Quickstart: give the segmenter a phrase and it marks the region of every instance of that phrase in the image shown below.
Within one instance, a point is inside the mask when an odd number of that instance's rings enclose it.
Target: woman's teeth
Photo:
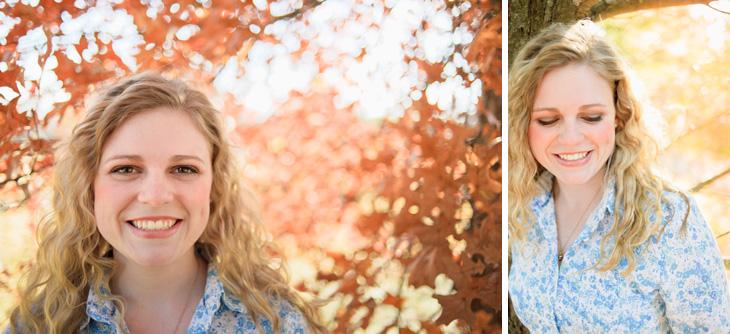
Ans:
[[[177,221],[173,219],[171,220],[159,220],[155,221],[149,220],[136,220],[130,221],[134,226],[140,229],[147,230],[166,230],[172,227]]]
[[[569,161],[573,161],[581,159],[585,157],[589,152],[582,152],[584,153],[566,154],[558,154],[558,155],[561,159]]]

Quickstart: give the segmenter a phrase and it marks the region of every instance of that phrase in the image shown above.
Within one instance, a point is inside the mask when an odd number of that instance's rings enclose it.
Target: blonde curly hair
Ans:
[[[622,258],[627,258],[628,266],[622,275],[630,273],[636,267],[636,248],[658,232],[663,232],[661,207],[663,190],[672,190],[668,184],[652,172],[651,165],[658,153],[658,146],[642,119],[643,109],[632,90],[629,77],[630,67],[605,38],[603,30],[589,20],[582,20],[570,25],[556,23],[544,30],[526,44],[517,55],[509,71],[508,133],[509,143],[508,153],[509,173],[508,183],[509,199],[509,230],[512,238],[521,243],[520,252],[524,246],[527,232],[535,222],[536,217],[530,208],[530,202],[541,190],[538,180],[545,168],[538,163],[531,153],[527,135],[536,90],[544,75],[551,70],[573,63],[587,64],[609,82],[614,92],[617,124],[615,145],[607,171],[608,175],[614,177],[617,190],[616,194],[615,213],[622,209],[623,215],[616,215],[610,232],[601,239],[599,260],[592,268],[601,265],[600,271],[606,271],[616,266]],[[610,235],[615,237],[615,245],[606,258],[605,244]]]
[[[258,207],[253,193],[241,184],[238,170],[224,131],[220,115],[203,93],[178,80],[169,80],[157,73],[145,73],[136,75],[97,92],[87,107],[87,115],[74,129],[72,135],[63,142],[57,153],[53,181],[53,211],[38,224],[39,247],[36,262],[22,278],[20,303],[11,312],[11,333],[76,333],[86,314],[86,301],[90,288],[103,298],[113,301],[120,311],[119,324],[121,328],[126,308],[123,298],[118,295],[104,295],[101,291],[110,291],[111,278],[117,267],[115,261],[108,254],[112,248],[97,231],[93,210],[93,185],[104,143],[114,130],[130,117],[142,111],[162,107],[166,107],[187,112],[198,124],[212,146],[212,163],[213,175],[209,223],[194,247],[218,268],[220,279],[224,287],[238,296],[249,310],[261,332],[257,315],[270,319],[277,333],[280,319],[270,304],[271,298],[286,299],[303,313],[313,333],[327,333],[326,329],[318,319],[316,307],[302,299],[289,285],[282,267],[275,265],[275,260],[263,254],[265,249],[278,251],[277,247],[265,239]]]

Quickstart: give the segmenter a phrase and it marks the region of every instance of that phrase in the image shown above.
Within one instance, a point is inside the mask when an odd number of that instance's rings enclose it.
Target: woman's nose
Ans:
[[[142,178],[140,190],[138,194],[138,198],[139,202],[155,207],[159,207],[172,201],[174,196],[168,180],[167,179],[165,173],[161,172],[149,172]]]
[[[561,144],[565,144],[569,145],[576,144],[584,139],[584,135],[582,131],[578,125],[576,121],[565,121],[560,128],[560,132],[558,138]]]

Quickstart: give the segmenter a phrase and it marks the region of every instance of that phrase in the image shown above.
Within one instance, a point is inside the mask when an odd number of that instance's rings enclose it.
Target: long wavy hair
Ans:
[[[313,333],[326,333],[326,329],[319,321],[315,307],[301,298],[288,284],[285,271],[278,260],[264,254],[266,248],[281,254],[273,243],[266,240],[257,203],[251,191],[242,185],[237,167],[225,134],[220,115],[203,93],[178,80],[169,80],[156,73],[144,73],[129,78],[97,92],[87,107],[87,114],[57,151],[53,182],[53,211],[38,224],[39,247],[36,262],[23,277],[20,288],[22,292],[20,302],[11,313],[11,333],[76,333],[86,316],[86,302],[89,290],[93,289],[102,298],[113,301],[121,313],[117,320],[121,328],[127,307],[122,296],[101,292],[111,292],[111,278],[117,267],[115,261],[107,255],[112,248],[97,231],[93,210],[93,182],[97,172],[104,143],[114,130],[130,117],[145,110],[164,107],[187,112],[199,125],[212,147],[212,166],[213,174],[209,223],[194,247],[218,268],[220,279],[225,288],[239,297],[252,315],[260,332],[259,316],[269,319],[277,333],[280,320],[272,306],[273,299],[286,299],[303,313]]]
[[[537,218],[530,208],[530,201],[542,190],[538,180],[545,168],[538,163],[531,153],[527,136],[536,90],[544,75],[551,70],[573,63],[587,64],[603,77],[613,88],[617,120],[615,147],[609,159],[608,176],[615,176],[616,192],[615,215],[612,229],[601,240],[599,261],[591,268],[601,267],[597,270],[606,271],[615,267],[622,258],[627,258],[628,265],[623,275],[629,274],[636,266],[635,249],[657,233],[659,237],[663,231],[661,204],[663,190],[672,190],[668,184],[650,170],[658,152],[658,146],[642,118],[643,110],[632,90],[629,79],[630,69],[627,63],[605,38],[603,30],[589,20],[582,20],[570,25],[554,24],[544,30],[526,44],[517,55],[509,72],[508,135],[509,141],[508,155],[509,171],[508,185],[509,195],[509,228],[512,238],[519,242],[521,252],[525,244],[526,234]],[[610,236],[614,236],[615,244],[606,257],[606,243]]]

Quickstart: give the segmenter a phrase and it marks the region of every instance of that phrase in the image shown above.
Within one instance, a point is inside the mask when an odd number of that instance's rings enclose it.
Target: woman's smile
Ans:
[[[132,219],[126,221],[126,228],[131,230],[130,231],[135,235],[142,238],[151,239],[161,239],[170,237],[178,231],[183,222],[183,219],[174,218],[167,216],[163,216],[161,217],[145,217]]]
[[[175,224],[180,220],[173,219],[165,219],[161,220],[137,220],[127,221],[135,227],[139,229],[150,231],[167,230],[171,228]]]
[[[559,153],[553,155],[558,163],[559,164],[566,167],[580,167],[586,165],[592,157],[592,150],[578,153]]]
[[[576,153],[570,153],[556,154],[560,159],[568,161],[575,161],[580,160],[586,157],[591,151],[586,151],[588,152]]]

